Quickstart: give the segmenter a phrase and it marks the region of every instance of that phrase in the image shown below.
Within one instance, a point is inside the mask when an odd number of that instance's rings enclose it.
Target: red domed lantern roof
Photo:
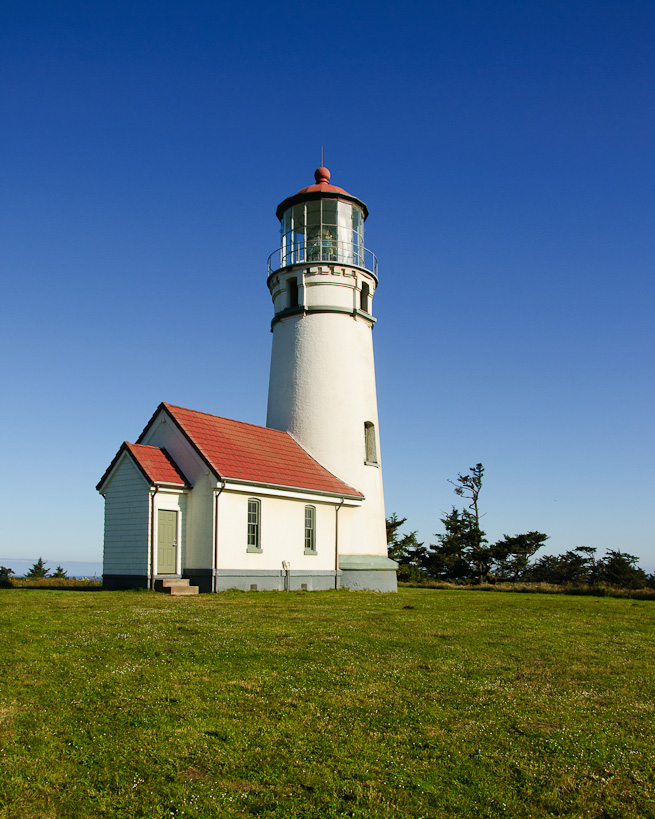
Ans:
[[[353,196],[342,188],[329,184],[331,173],[326,167],[322,166],[315,171],[315,184],[309,186],[301,189],[294,195],[284,200],[278,207],[276,211],[277,218],[280,219],[285,211],[293,205],[306,200],[314,200],[322,198],[336,198],[350,201],[358,205],[363,211],[365,220],[368,215],[368,209],[364,202]]]
[[[297,195],[312,192],[335,192],[344,194],[350,196],[344,189],[328,184],[332,174],[326,167],[322,166],[317,169],[314,174],[316,183],[300,190],[299,190]]]

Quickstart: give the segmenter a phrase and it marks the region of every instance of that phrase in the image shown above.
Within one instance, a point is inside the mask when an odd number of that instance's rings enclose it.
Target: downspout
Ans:
[[[154,543],[155,522],[154,515],[154,503],[155,497],[160,487],[155,486],[151,496],[150,523],[150,589],[155,590],[155,566]]]
[[[340,503],[335,509],[335,585],[334,587],[336,591],[338,587],[339,553],[338,544],[338,532],[339,534],[338,519],[339,511],[345,502],[345,498],[342,497]]]
[[[225,487],[225,481],[223,481],[221,487],[214,490],[214,538],[213,561],[213,568],[212,566],[213,576],[212,582],[213,588],[213,592],[217,593],[218,552],[218,499]]]

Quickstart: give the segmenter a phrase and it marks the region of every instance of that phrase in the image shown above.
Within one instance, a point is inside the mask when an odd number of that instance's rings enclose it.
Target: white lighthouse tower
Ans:
[[[281,225],[281,245],[270,257],[268,283],[274,304],[273,339],[268,402],[267,427],[288,431],[314,458],[349,485],[363,493],[364,501],[356,508],[347,506],[339,510],[337,558],[342,587],[396,590],[396,564],[387,558],[386,534],[372,335],[374,323],[372,304],[378,281],[377,259],[364,245],[364,224],[369,212],[364,202],[330,183],[330,171],[322,166],[315,173],[315,183],[284,200],[275,211]]]

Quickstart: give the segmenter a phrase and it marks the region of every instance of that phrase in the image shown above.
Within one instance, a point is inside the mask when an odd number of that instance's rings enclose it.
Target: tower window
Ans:
[[[361,287],[360,298],[360,308],[363,312],[370,313],[369,305],[370,291],[368,283],[363,282]]]
[[[253,498],[248,498],[247,528],[247,552],[261,552],[260,532],[261,526],[261,507],[260,500]]]
[[[299,291],[297,279],[295,277],[287,280],[288,302],[289,309],[290,308],[298,306],[299,302]]]
[[[305,506],[305,529],[304,548],[305,554],[316,554],[315,528],[316,520],[316,510],[314,506]]]
[[[365,430],[365,463],[371,465],[378,465],[375,429],[373,422],[365,422],[364,426]]]

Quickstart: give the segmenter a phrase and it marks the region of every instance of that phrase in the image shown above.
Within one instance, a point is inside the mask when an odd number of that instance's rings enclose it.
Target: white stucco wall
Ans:
[[[128,455],[123,454],[103,492],[105,499],[105,519],[103,569],[103,574],[112,575],[146,575],[148,567],[149,521],[149,507],[150,499],[148,483]]]
[[[351,553],[385,555],[387,551],[372,333],[372,322],[358,313],[310,312],[284,317],[274,324],[269,390],[267,426],[289,431],[308,452],[329,470],[365,495],[365,502],[352,514]],[[340,274],[304,274],[307,298],[313,306],[342,307],[347,302],[351,311],[358,302],[361,282],[364,277],[371,287],[370,302],[374,291],[374,279],[347,268]],[[364,422],[374,423],[378,466],[366,465]]]
[[[298,305],[302,307],[312,307],[327,305],[349,311],[359,307],[359,291],[364,280],[368,283],[371,295],[375,289],[375,279],[366,273],[347,266],[316,265],[309,267],[303,265],[294,267],[274,275],[269,283],[275,312],[278,313],[290,307],[289,298],[289,280],[294,278],[298,287]]]
[[[283,561],[289,562],[291,570],[316,571],[329,571],[335,569],[335,508],[339,501],[327,502],[314,497],[302,498],[277,497],[272,494],[260,494],[254,486],[251,491],[240,491],[224,490],[219,497],[218,510],[218,570],[281,570]],[[248,553],[247,548],[247,504],[250,497],[259,499],[261,506],[261,532],[260,537],[261,553]],[[316,555],[304,554],[305,514],[305,505],[313,505],[316,510]]]

